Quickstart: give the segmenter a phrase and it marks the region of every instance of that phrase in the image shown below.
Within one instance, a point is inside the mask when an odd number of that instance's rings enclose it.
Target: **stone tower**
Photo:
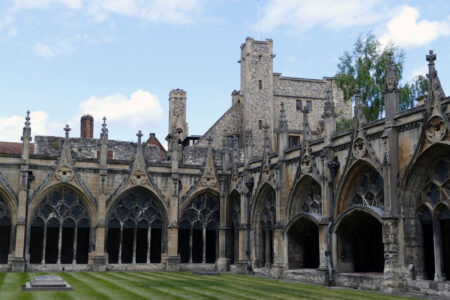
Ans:
[[[169,95],[170,106],[169,104],[169,134],[172,134],[175,130],[179,133],[178,137],[182,140],[188,136],[188,126],[186,122],[186,92],[181,89],[172,89]]]
[[[241,67],[241,88],[240,92],[243,96],[244,112],[244,132],[252,132],[254,145],[262,145],[264,142],[264,126],[269,125],[269,140],[271,144],[271,149],[273,150],[274,139],[273,108],[273,42],[270,38],[265,41],[257,41],[251,38],[247,38],[245,43],[241,44],[241,57],[240,61]],[[255,155],[260,156],[262,147],[256,147]]]

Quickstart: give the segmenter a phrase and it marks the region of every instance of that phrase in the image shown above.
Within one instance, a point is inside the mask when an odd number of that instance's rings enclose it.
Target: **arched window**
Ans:
[[[185,209],[180,219],[179,242],[179,251],[181,258],[181,262],[198,263],[214,263],[216,259],[218,251],[218,240],[219,208],[219,203],[218,198],[208,193],[203,193],[194,198]]]
[[[9,209],[4,199],[0,195],[0,264],[4,264],[8,263],[8,256],[10,248],[11,234],[11,217]]]
[[[107,219],[107,239],[106,244],[109,257],[109,263],[160,263],[166,237],[165,229],[167,221],[163,206],[155,196],[150,192],[141,188],[137,188],[123,195],[112,207]]]
[[[31,221],[29,244],[30,263],[37,264],[41,263],[54,264],[87,264],[90,247],[90,240],[91,224],[89,214],[84,204],[76,194],[66,188],[61,188],[48,194],[41,202],[36,209]]]
[[[418,216],[420,221],[422,232],[422,241],[424,261],[424,272],[427,279],[439,281],[446,280],[446,274],[450,274],[450,212],[446,203],[450,198],[450,160],[446,157],[438,160],[438,162],[427,171],[427,175],[421,195],[421,204],[418,210]]]
[[[256,212],[253,224],[256,230],[256,265],[260,267],[270,267],[273,263],[273,237],[274,239],[273,230],[276,219],[275,192],[271,187],[266,186],[260,195],[257,204]]]
[[[378,172],[371,168],[365,168],[367,169],[358,176],[354,185],[352,191],[349,201],[350,201],[349,206],[357,204],[358,205],[370,206],[383,208],[384,204],[383,181],[382,177],[380,176]]]

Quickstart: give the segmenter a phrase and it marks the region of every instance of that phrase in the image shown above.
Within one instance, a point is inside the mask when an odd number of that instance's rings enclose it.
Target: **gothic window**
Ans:
[[[276,219],[275,196],[275,192],[272,188],[268,188],[268,190],[264,194],[262,199],[258,199],[261,201],[259,209],[259,214],[256,225],[257,227],[257,243],[258,255],[257,260],[260,267],[270,267],[273,262],[273,228],[275,224]]]
[[[233,136],[227,136],[228,147],[231,148],[233,148]]]
[[[164,231],[166,220],[163,207],[152,193],[142,188],[137,188],[121,197],[115,204],[108,217],[107,231],[107,240],[106,244],[110,263],[161,263],[161,254],[166,236]]]
[[[422,193],[422,201],[429,204],[434,207],[440,202],[450,198],[450,178],[449,174],[450,164],[450,160],[446,158],[444,159],[440,159],[434,169],[430,170],[427,179],[425,186]]]
[[[215,263],[218,245],[218,230],[220,214],[219,209],[219,200],[214,196],[208,193],[203,193],[194,198],[185,209],[180,219],[179,246],[179,251],[182,263]]]
[[[291,218],[300,213],[305,212],[310,214],[314,214],[319,215],[322,213],[322,207],[321,188],[319,184],[309,177],[305,177],[301,182],[298,187],[294,195],[292,207],[290,211],[290,216]]]
[[[301,111],[302,109],[302,101],[298,99],[296,101],[296,109],[297,111]]]
[[[300,143],[300,137],[298,136],[293,135],[289,135],[289,147],[294,147],[299,145]]]
[[[91,227],[89,214],[84,204],[78,196],[65,187],[52,192],[45,197],[38,206],[31,220],[29,247],[30,263],[65,264],[86,264],[88,261],[88,254],[90,247],[90,233]]]
[[[428,280],[445,280],[450,272],[450,212],[448,207],[445,203],[450,198],[450,159],[446,158],[441,158],[436,165],[428,171],[427,177],[421,195],[422,205],[419,206],[418,215],[420,221],[422,232],[422,246],[424,261],[424,274]]]
[[[11,233],[11,219],[10,212],[4,199],[0,195],[0,264],[6,264],[8,261],[8,256],[10,247]]]
[[[358,178],[357,178],[350,197],[350,206],[355,204],[359,205],[379,207],[383,208],[384,204],[383,183],[383,179],[378,173],[378,172],[371,168],[367,168],[364,172],[360,174]]]

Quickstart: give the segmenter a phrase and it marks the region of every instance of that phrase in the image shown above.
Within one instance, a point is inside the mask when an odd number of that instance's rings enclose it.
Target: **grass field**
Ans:
[[[253,299],[363,299],[367,300],[374,299],[408,299],[392,296],[355,290],[334,289],[318,286],[287,282],[280,282],[275,280],[263,278],[229,274],[223,274],[219,276],[199,276],[188,273],[173,273],[153,272],[149,273],[133,272],[75,273],[0,273],[0,300],[19,299],[119,299]],[[19,287],[36,275],[55,274],[60,276],[73,287],[73,291],[57,292],[21,292]]]

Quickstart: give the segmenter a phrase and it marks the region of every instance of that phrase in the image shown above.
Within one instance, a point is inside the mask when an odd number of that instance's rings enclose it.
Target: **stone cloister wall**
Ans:
[[[435,55],[428,56],[431,83],[426,104],[406,111],[398,112],[398,92],[395,80],[388,76],[385,89],[386,118],[368,123],[364,116],[359,91],[355,89],[355,125],[352,130],[336,133],[336,113],[333,99],[328,99],[323,106],[324,133],[322,138],[312,139],[307,113],[302,124],[303,144],[295,148],[288,148],[288,123],[282,106],[274,129],[278,139],[278,151],[274,153],[270,146],[269,129],[265,129],[261,143],[246,143],[243,148],[217,147],[209,137],[204,145],[183,147],[177,138],[170,139],[170,160],[162,161],[153,146],[142,145],[140,132],[137,143],[125,144],[109,141],[105,123],[99,139],[83,140],[70,138],[68,128],[64,138],[37,138],[36,154],[29,154],[31,127],[27,116],[22,138],[23,150],[21,155],[0,155],[0,205],[9,209],[8,222],[11,232],[7,247],[8,259],[0,267],[4,271],[85,270],[212,270],[247,273],[247,224],[250,224],[250,261],[255,272],[316,283],[385,290],[426,289],[428,293],[448,295],[448,283],[445,273],[448,263],[448,214],[450,188],[448,160],[450,156],[450,98],[445,97],[434,66]],[[31,221],[44,200],[51,193],[61,188],[68,189],[78,196],[89,214],[91,240],[87,264],[29,263]],[[164,220],[160,263],[109,263],[107,250],[108,217],[125,195],[137,189],[144,190],[150,194]],[[201,262],[180,262],[180,244],[192,246],[194,239],[201,241],[205,248]],[[380,263],[375,266],[366,261],[371,252],[363,245],[352,244],[355,233],[381,250]],[[303,267],[302,258],[311,254],[304,248],[314,241],[318,244],[318,268]],[[205,195],[214,200],[196,205],[194,199],[201,199]],[[215,212],[213,226],[207,221],[211,212]],[[438,180],[430,179],[430,171],[439,175]],[[256,146],[263,157],[252,154]],[[145,205],[136,200],[141,211],[145,211]],[[182,227],[183,218],[189,221],[190,226]],[[432,235],[433,245],[429,245],[427,233]],[[434,260],[429,259],[429,248],[433,250]],[[254,184],[249,194],[248,189],[252,177]],[[426,271],[433,268],[432,279]],[[188,215],[188,210],[195,211],[197,215]],[[305,224],[318,230],[304,229]],[[182,229],[186,238],[179,240]]]

